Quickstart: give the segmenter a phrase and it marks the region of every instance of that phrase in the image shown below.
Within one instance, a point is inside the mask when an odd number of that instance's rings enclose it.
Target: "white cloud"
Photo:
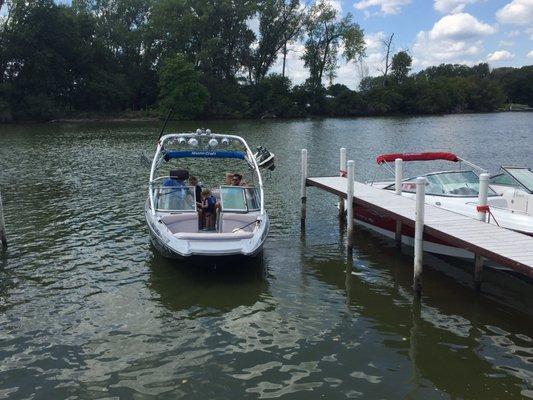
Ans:
[[[379,74],[383,64],[385,53],[383,42],[390,36],[382,31],[365,35],[365,39],[366,53],[365,63],[368,68],[369,75],[374,76]]]
[[[467,13],[459,13],[457,14],[449,15],[442,18],[435,24],[429,34],[431,39],[435,40],[442,39],[451,39],[460,40],[489,35],[495,33],[496,29],[489,25],[481,22],[471,15]]]
[[[472,64],[476,62],[473,57],[477,56],[483,52],[483,38],[496,32],[495,28],[478,20],[470,14],[464,13],[459,13],[446,16],[437,21],[430,31],[421,31],[417,34],[416,41],[412,48],[413,60],[413,66],[421,68],[442,63],[461,63]]]
[[[467,4],[475,3],[480,0],[434,0],[434,9],[442,13],[448,14],[449,13],[457,13],[462,12]]]
[[[527,54],[527,58],[532,58],[533,60],[533,50],[531,51]]]
[[[514,38],[520,36],[520,34],[521,34],[519,30],[512,30],[508,32],[507,35],[510,38]]]
[[[358,10],[363,10],[374,7],[379,7],[381,14],[396,14],[400,12],[402,7],[403,6],[411,3],[411,0],[362,0],[354,3],[354,8]],[[366,18],[371,15],[365,12],[365,13]]]
[[[329,4],[339,15],[342,14],[342,5],[341,0],[325,0],[326,4]]]
[[[499,22],[503,24],[526,25],[531,24],[533,20],[533,0],[512,0],[512,1],[496,12],[496,17]]]
[[[513,58],[514,58],[514,54],[513,54],[508,51],[504,50],[499,50],[501,51],[496,51],[492,53],[491,53],[487,56],[487,60],[491,62],[497,62],[509,60]]]
[[[525,30],[525,33],[529,36],[529,40],[532,40],[533,42],[533,28],[529,28]]]
[[[515,42],[506,40],[501,40],[499,43],[499,47],[511,47],[515,45]]]
[[[367,34],[366,33],[364,37],[367,54],[376,52],[381,50],[383,42],[388,35],[386,35],[383,31],[379,31],[379,32]]]
[[[293,84],[301,84],[309,77],[309,71],[304,67],[304,63],[301,57],[304,53],[304,45],[300,43],[295,43],[289,46],[286,61],[286,74],[291,80]],[[282,74],[283,64],[283,55],[280,54],[269,72]]]

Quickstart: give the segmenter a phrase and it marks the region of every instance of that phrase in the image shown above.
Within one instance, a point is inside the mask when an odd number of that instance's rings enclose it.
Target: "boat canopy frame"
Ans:
[[[169,155],[168,159],[175,158],[230,158],[241,159],[247,162],[250,167],[254,170],[257,176],[257,185],[259,189],[260,197],[260,213],[262,217],[265,214],[263,181],[259,167],[253,153],[245,140],[241,136],[212,133],[202,132],[176,133],[166,134],[157,141],[157,145],[156,152],[152,161],[149,180],[149,198],[151,211],[152,215],[156,215],[153,186],[156,181],[155,175],[156,171],[160,165],[160,161]],[[244,147],[245,152],[229,150],[205,150],[165,151],[165,145],[183,138],[186,141],[192,138],[197,139],[204,138],[235,141]]]

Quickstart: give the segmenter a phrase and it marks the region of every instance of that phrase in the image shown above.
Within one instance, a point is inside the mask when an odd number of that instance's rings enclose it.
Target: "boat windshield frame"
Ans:
[[[155,175],[158,168],[165,155],[165,145],[180,143],[183,139],[183,143],[187,143],[191,139],[217,139],[220,144],[225,140],[229,140],[243,147],[245,155],[244,160],[253,170],[257,178],[255,186],[259,193],[259,200],[260,206],[258,210],[262,216],[265,214],[263,181],[260,170],[254,155],[246,141],[242,137],[235,135],[230,135],[214,133],[209,133],[203,132],[173,133],[164,135],[158,140],[157,145],[156,152],[152,161],[149,182],[149,199],[152,215],[156,214],[154,192],[153,187],[157,182]],[[197,158],[204,158],[201,155]],[[205,152],[198,152],[203,154]],[[211,158],[215,160],[217,158]]]
[[[527,167],[505,166],[501,166],[500,172],[490,177],[491,181],[492,180],[497,177],[503,175],[507,176],[512,179],[515,184],[511,185],[503,183],[491,182],[491,184],[498,185],[514,187],[519,188],[529,193],[533,193],[533,186],[529,187],[526,183],[523,182],[512,173],[511,170],[525,170],[531,172],[533,176],[533,171]]]
[[[429,181],[426,184],[426,195],[442,197],[459,198],[477,198],[479,194],[479,180],[478,176],[473,170],[453,170],[451,171],[444,171],[434,172],[422,175],[424,177]],[[478,184],[477,188],[471,188],[467,186],[463,187],[474,190],[477,192],[472,194],[448,193],[445,192],[441,193],[437,193],[429,191],[428,188],[431,184],[440,184],[442,188],[445,183],[437,181],[433,182],[429,180],[433,177],[446,174],[448,175],[455,174],[471,174],[478,178],[476,182],[466,182],[466,184]],[[409,193],[415,193],[416,184],[415,183],[417,176],[402,180],[402,192]],[[414,185],[413,190],[405,189],[404,187],[404,183],[409,183]],[[498,195],[490,186],[488,196],[493,197]],[[387,190],[395,190],[395,182],[383,188]]]
[[[187,185],[181,186],[167,186],[162,184],[157,186],[153,185],[152,184],[151,191],[154,196],[154,206],[158,208],[154,209],[159,212],[180,213],[188,213],[197,212],[197,203],[195,187]],[[185,192],[185,195],[179,200],[185,200],[186,196],[191,196],[192,199],[193,200],[185,203],[189,203],[189,207],[185,208],[159,208],[160,202],[159,197],[161,196],[161,190],[171,190],[171,192],[162,194],[163,195],[174,193]],[[162,183],[165,177],[158,177],[153,182]],[[154,193],[157,192],[157,195]]]

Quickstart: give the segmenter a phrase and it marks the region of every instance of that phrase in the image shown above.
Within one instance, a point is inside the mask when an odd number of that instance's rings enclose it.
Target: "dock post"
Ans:
[[[5,228],[5,223],[3,209],[3,205],[1,193],[0,194],[0,242],[4,251],[7,247],[7,240]]]
[[[400,157],[395,160],[395,194],[402,196],[402,177],[403,173],[402,169],[403,165],[402,164],[403,161]],[[396,226],[395,237],[396,245],[401,248],[402,234],[402,225],[400,220],[396,220]]]
[[[341,177],[346,176],[346,172],[347,166],[346,161],[346,148],[340,148],[340,161],[339,172]],[[339,196],[339,217],[341,221],[344,221],[345,217],[345,202],[343,198]]]
[[[425,193],[426,177],[420,177],[416,179],[416,203],[415,226],[414,255],[414,274],[413,289],[417,295],[421,295],[422,285],[421,280],[423,261],[423,242],[424,220],[425,198]]]
[[[486,208],[487,204],[488,192],[489,174],[485,173],[481,173],[479,177],[479,185],[478,204],[477,219],[483,222],[487,222],[487,215]],[[482,277],[482,273],[484,260],[482,256],[475,254],[474,277],[474,283],[476,291],[480,291],[481,287]]]
[[[302,149],[301,152],[301,229],[303,230],[305,229],[306,213],[306,181],[308,174],[308,157],[306,149]]]
[[[487,222],[486,214],[487,214],[483,207],[487,206],[488,188],[489,174],[485,173],[481,173],[479,177],[479,187],[478,202],[478,206],[477,219],[483,222]]]
[[[352,159],[347,162],[347,197],[346,201],[347,213],[347,228],[348,242],[350,248],[353,244],[354,218],[354,190],[355,168],[355,163]]]

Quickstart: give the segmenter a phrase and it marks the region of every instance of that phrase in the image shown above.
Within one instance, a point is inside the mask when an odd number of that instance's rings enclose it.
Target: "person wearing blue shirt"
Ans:
[[[170,210],[180,210],[189,209],[188,204],[183,203],[186,199],[187,193],[185,181],[189,178],[189,172],[186,170],[171,170],[168,177],[164,178],[162,182],[162,188],[175,188],[173,189],[163,189],[159,196],[164,196],[161,202],[162,203],[159,208]]]

